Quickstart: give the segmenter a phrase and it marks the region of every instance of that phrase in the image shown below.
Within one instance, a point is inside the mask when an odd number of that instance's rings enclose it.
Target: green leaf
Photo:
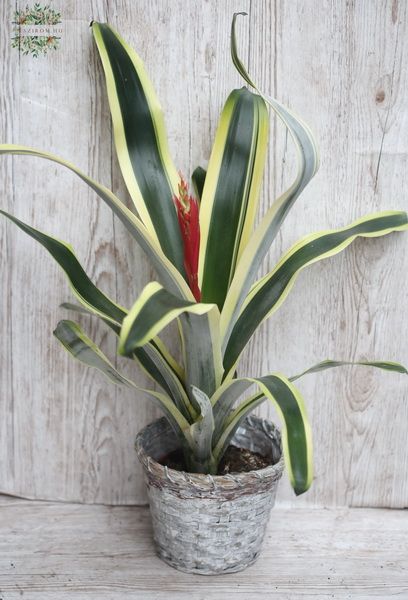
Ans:
[[[117,336],[120,332],[120,326],[119,326],[98,314],[99,315],[95,315],[95,312],[81,305],[77,305],[69,302],[65,302],[60,304],[60,308],[63,308],[67,310],[81,314],[84,314],[92,316],[96,316],[100,317],[107,326],[114,331]]]
[[[157,336],[150,341],[161,355],[163,359],[175,373],[176,373],[180,380],[183,380],[185,374],[183,369],[170,353],[163,341]],[[95,316],[93,312],[83,306],[73,304],[68,302],[64,302],[59,307],[75,312]],[[112,323],[101,317],[104,322],[119,336],[120,332],[120,327],[116,326]]]
[[[159,406],[166,416],[183,446],[190,446],[192,442],[189,432],[190,426],[188,422],[168,397],[161,393],[139,387],[132,381],[120,374],[99,348],[83,331],[78,324],[68,320],[62,320],[58,324],[54,332],[55,336],[72,356],[87,366],[98,370],[113,383],[132,388],[144,393],[152,399]]]
[[[206,305],[194,302],[189,302],[176,297],[171,294],[166,290],[157,282],[151,282],[146,286],[133,306],[123,324],[120,337],[119,353],[125,356],[131,355],[135,348],[142,346],[153,338],[171,322],[185,312],[192,312],[201,315],[206,313],[213,309],[213,305]]]
[[[120,326],[127,313],[126,309],[122,308],[111,300],[92,283],[77,259],[71,247],[67,244],[33,228],[5,212],[0,210],[0,213],[7,217],[26,233],[46,248],[51,255],[62,268],[67,275],[72,291],[81,303],[81,307],[67,303],[63,306],[69,309],[98,315],[118,334],[120,330]],[[195,414],[190,404],[182,383],[174,369],[163,356],[163,344],[158,345],[153,341],[142,348],[135,349],[132,357],[136,358],[144,369],[174,400],[179,409],[183,411],[186,417]]]
[[[227,449],[232,438],[244,419],[252,413],[260,405],[266,400],[264,393],[256,392],[243,400],[241,403],[240,402],[232,412],[231,410],[224,416],[224,420],[220,423],[217,423],[213,439],[214,448],[217,448],[217,457],[219,460]],[[214,414],[216,411],[217,406],[214,406]]]
[[[222,385],[217,389],[211,399],[214,414],[215,424],[214,441],[217,442],[225,426],[225,422],[230,414],[233,405],[237,402],[240,397],[251,385],[251,381],[244,379],[234,379],[232,380],[224,381]]]
[[[300,271],[307,266],[325,258],[333,256],[341,251],[349,245],[358,237],[377,237],[396,231],[406,230],[408,226],[407,214],[399,211],[388,211],[366,216],[343,228],[325,231],[309,235],[298,242],[284,255],[274,269],[252,287],[247,297],[237,320],[232,329],[231,335],[226,346],[224,358],[224,366],[227,374],[234,369],[237,361],[245,346],[258,326],[275,311],[279,308],[288,295]]]
[[[124,225],[150,259],[163,284],[173,293],[181,297],[192,300],[194,298],[185,280],[164,254],[158,244],[149,233],[141,221],[107,188],[89,177],[72,164],[57,156],[28,147],[9,144],[0,145],[0,154],[14,154],[34,156],[44,158],[66,167],[82,179],[111,209]]]
[[[210,396],[214,393],[221,383],[223,374],[223,370],[220,337],[219,311],[216,305],[201,305],[201,307],[213,307],[202,313],[185,311],[180,317],[181,327],[183,335],[182,345],[186,376],[186,385],[187,389],[194,385]],[[190,395],[190,399],[194,402],[194,398]]]
[[[366,366],[373,367],[402,374],[408,374],[408,370],[403,365],[399,363],[388,361],[359,361],[355,362],[345,361],[337,361],[328,359],[318,363],[297,375],[290,377],[290,381],[294,381],[305,375],[322,371],[331,368],[343,366]]]
[[[269,105],[286,127],[294,143],[297,156],[297,173],[292,185],[274,202],[263,218],[244,249],[238,264],[225,301],[221,319],[221,332],[223,347],[225,349],[232,327],[263,260],[276,236],[283,222],[297,198],[318,170],[319,164],[318,151],[314,137],[309,127],[295,114],[276,100],[263,94],[252,81],[237,54],[235,31],[235,23],[237,15],[246,13],[236,13],[233,18],[231,34],[231,53],[234,64],[245,81],[254,88]]]
[[[193,172],[192,177],[193,185],[195,192],[196,196],[200,201],[201,199],[206,176],[206,172],[202,167],[198,166]]]
[[[188,419],[196,417],[196,413],[188,398],[184,385],[183,379],[184,374],[179,364],[173,359],[165,345],[157,336],[142,347],[136,348],[133,354],[130,358],[137,360],[139,364],[147,375],[153,379],[173,400],[175,404],[182,414]],[[61,307],[75,312],[95,316],[93,312],[82,306],[78,306],[71,303],[62,303]],[[120,331],[120,327],[103,318],[102,319],[119,337]]]
[[[69,320],[61,320],[54,331],[54,335],[72,356],[84,364],[90,367],[95,368],[105,375],[111,382],[129,387],[135,386],[132,382],[120,374],[102,352],[97,345],[86,336],[79,325]]]
[[[151,342],[159,351],[163,358],[177,375],[181,381],[185,381],[185,373],[184,369],[180,363],[174,358],[165,344],[157,335]]]
[[[222,362],[219,335],[219,312],[215,305],[190,302],[181,299],[174,296],[157,283],[153,283],[147,285],[130,311],[128,317],[124,320],[120,336],[119,353],[128,356],[132,354],[136,348],[142,346],[150,340],[172,321],[180,317],[183,321],[182,328],[185,356],[186,383],[187,389],[194,385],[210,396],[220,384],[222,376]],[[200,353],[197,352],[197,339],[200,343]]]
[[[126,309],[117,304],[111,300],[92,283],[83,269],[76,257],[71,246],[63,242],[29,226],[15,217],[0,209],[0,213],[16,224],[23,231],[42,245],[52,256],[64,271],[67,276],[72,290],[74,294],[81,303],[93,313],[97,314],[115,324],[120,325],[127,313]]]
[[[109,25],[93,22],[92,29],[105,73],[107,89],[113,124],[116,149],[123,176],[130,194],[141,218],[150,233],[156,236],[165,254],[181,273],[184,274],[183,257],[183,246],[173,198],[178,192],[179,175],[170,157],[161,107],[139,56]]]
[[[268,140],[269,119],[265,102],[261,97],[243,88],[231,92],[222,111],[209,163],[201,198],[200,217],[201,241],[200,245],[199,278],[203,302],[215,302],[221,309],[238,260],[251,234],[256,214]]]
[[[312,448],[312,439],[310,427],[302,396],[295,386],[282,374],[276,373],[260,378],[254,378],[246,377],[232,382],[230,386],[236,386],[238,382],[244,381],[256,384],[260,392],[243,401],[229,416],[213,451],[214,456],[217,461],[222,457],[232,437],[244,418],[256,408],[266,398],[272,402],[280,415],[282,423],[282,441],[285,463],[292,486],[297,495],[304,493],[311,485],[313,477]]]
[[[214,418],[210,400],[204,392],[196,387],[192,385],[192,393],[199,408],[199,416],[190,427],[190,433],[193,443],[191,450],[187,459],[187,464],[189,471],[210,474],[217,474],[217,464],[212,453],[212,440],[214,429]]]
[[[192,420],[196,418],[196,412],[193,406],[190,402],[182,380],[172,366],[166,359],[160,350],[158,345],[152,340],[143,346],[135,349],[133,356],[138,362],[146,373],[164,390],[173,401],[178,409],[188,421]]]

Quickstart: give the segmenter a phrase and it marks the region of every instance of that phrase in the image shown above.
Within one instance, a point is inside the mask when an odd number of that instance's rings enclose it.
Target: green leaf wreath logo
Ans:
[[[61,13],[48,5],[41,6],[39,3],[35,3],[32,7],[26,6],[25,9],[16,10],[12,21],[13,27],[12,47],[17,49],[24,55],[31,55],[36,58],[40,55],[45,55],[51,50],[56,50],[59,46],[62,31],[61,22]]]

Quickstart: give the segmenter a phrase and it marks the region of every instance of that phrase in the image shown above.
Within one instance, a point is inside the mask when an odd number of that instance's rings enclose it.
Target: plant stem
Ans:
[[[185,464],[188,472],[193,473],[216,475],[218,470],[218,463],[212,455],[204,459],[200,459],[191,454],[191,450],[184,454]]]

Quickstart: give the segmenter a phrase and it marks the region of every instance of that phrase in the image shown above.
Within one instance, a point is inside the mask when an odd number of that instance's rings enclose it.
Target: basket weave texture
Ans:
[[[163,466],[158,461],[177,448],[177,440],[169,424],[164,418],[158,419],[143,429],[136,438],[136,450],[140,461],[143,465],[149,500],[156,550],[162,560],[181,571],[210,575],[240,571],[254,562],[259,555],[270,512],[275,500],[278,483],[284,468],[279,430],[272,423],[250,415],[237,431],[232,441],[234,445],[252,450],[270,458],[271,465],[257,471],[214,476],[181,472]]]

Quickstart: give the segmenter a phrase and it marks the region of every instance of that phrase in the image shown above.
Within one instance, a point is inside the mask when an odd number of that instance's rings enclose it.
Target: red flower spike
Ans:
[[[201,298],[201,293],[198,284],[198,267],[200,238],[199,215],[199,207],[198,202],[195,198],[188,194],[188,185],[180,174],[181,181],[178,186],[179,192],[179,197],[174,197],[174,201],[177,213],[180,230],[183,242],[184,256],[184,265],[188,280],[189,286],[198,303]]]

